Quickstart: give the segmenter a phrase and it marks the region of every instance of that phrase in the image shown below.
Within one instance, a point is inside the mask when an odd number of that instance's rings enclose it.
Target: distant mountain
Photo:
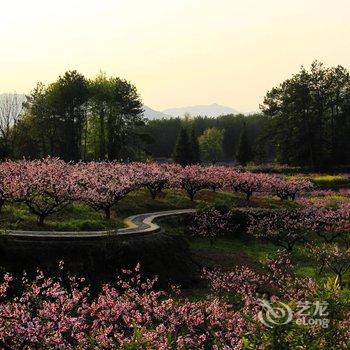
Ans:
[[[172,117],[171,115],[166,114],[159,111],[154,110],[149,107],[144,105],[143,107],[144,111],[145,112],[143,114],[145,118],[151,120],[156,119],[160,119],[164,118],[168,119]]]
[[[145,118],[149,120],[160,119],[168,119],[174,117],[180,117],[187,113],[191,114],[193,116],[201,116],[216,117],[221,115],[230,114],[238,114],[238,111],[230,107],[224,106],[215,103],[210,105],[201,105],[185,107],[174,108],[170,108],[162,111],[158,111],[151,108],[145,105],[143,106],[144,112],[143,114]],[[16,94],[19,102],[24,102],[26,98],[25,99],[26,94]],[[0,101],[4,99],[8,96],[15,95],[11,93],[0,93]],[[253,113],[247,113],[252,115]]]
[[[201,116],[216,117],[221,115],[230,114],[238,114],[238,111],[230,107],[224,106],[215,103],[208,105],[200,105],[185,107],[175,108],[171,108],[161,111],[164,113],[175,117],[179,116],[183,116],[186,112],[194,116]]]

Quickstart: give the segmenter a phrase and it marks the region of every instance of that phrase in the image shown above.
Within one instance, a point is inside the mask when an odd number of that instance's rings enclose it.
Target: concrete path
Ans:
[[[196,209],[181,209],[179,210],[174,210],[155,212],[136,215],[128,217],[124,221],[127,227],[115,230],[99,231],[30,231],[6,230],[3,235],[20,239],[41,238],[53,239],[58,238],[100,238],[110,236],[126,236],[152,233],[160,231],[162,229],[152,221],[157,218],[173,216],[191,213],[195,213]]]

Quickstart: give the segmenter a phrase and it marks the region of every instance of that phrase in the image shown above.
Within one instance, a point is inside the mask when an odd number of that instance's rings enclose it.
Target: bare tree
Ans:
[[[24,96],[15,94],[0,94],[0,136],[2,139],[4,145],[7,150],[10,157],[13,157],[14,141],[15,143],[13,129],[17,123],[20,117],[22,110],[22,105],[24,101]]]

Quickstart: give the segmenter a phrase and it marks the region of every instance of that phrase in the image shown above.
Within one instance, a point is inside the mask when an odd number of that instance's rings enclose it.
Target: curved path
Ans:
[[[192,213],[196,211],[195,209],[181,209],[179,210],[173,210],[156,212],[140,214],[128,217],[124,221],[127,227],[115,230],[101,231],[30,231],[6,230],[3,235],[12,237],[18,239],[28,239],[37,238],[50,240],[60,238],[88,239],[95,238],[95,239],[112,236],[117,237],[129,236],[159,232],[162,228],[153,222],[154,219],[164,217]]]

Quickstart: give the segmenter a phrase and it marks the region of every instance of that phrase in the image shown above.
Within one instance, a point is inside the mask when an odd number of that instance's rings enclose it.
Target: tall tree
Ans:
[[[191,150],[192,159],[191,162],[193,164],[199,164],[201,161],[200,153],[200,149],[198,139],[196,135],[195,129],[193,124],[192,124],[190,132],[190,141],[189,139]]]
[[[94,159],[126,160],[131,159],[139,159],[144,156],[143,150],[144,144],[149,138],[141,128],[144,124],[142,113],[142,103],[135,87],[128,82],[116,77],[107,77],[102,72],[94,79],[88,81],[76,71],[66,73],[55,82],[46,87],[39,83],[27,98],[25,105],[25,123],[20,124],[32,132],[28,137],[17,128],[16,133],[21,135],[21,143],[17,150],[18,155],[25,154],[33,154],[22,149],[27,145],[36,143],[39,147],[35,147],[38,151],[37,157],[50,155],[63,158],[65,160]]]
[[[70,71],[65,73],[62,77],[60,76],[57,81],[50,86],[48,90],[49,94],[49,100],[52,117],[56,119],[60,127],[61,131],[59,143],[60,156],[65,160],[77,160],[81,159],[81,150],[83,129],[86,121],[87,111],[87,103],[89,96],[89,92],[88,83],[84,76],[76,71]]]
[[[27,98],[25,105],[26,109],[26,114],[32,116],[31,121],[34,128],[35,126],[37,136],[40,140],[41,150],[41,155],[58,156],[65,160],[77,160],[81,159],[82,132],[86,122],[87,104],[89,94],[88,83],[84,76],[75,71],[70,71],[59,77],[57,81],[51,84],[47,87],[40,83],[38,84]]]
[[[140,147],[140,142],[142,142],[142,137],[139,131],[139,128],[144,125],[142,102],[135,86],[125,80],[118,78],[111,78],[110,80],[112,85],[113,97],[113,102],[107,117],[107,150],[109,159],[123,159],[125,160],[131,158],[134,148]]]
[[[350,107],[350,79],[349,72],[343,67],[339,66],[331,68],[325,68],[322,63],[316,61],[311,66],[310,70],[303,68],[296,74],[268,92],[261,107],[265,115],[269,118],[271,125],[271,135],[276,146],[278,161],[286,164],[308,166],[319,168],[335,165],[346,164],[350,162]]]
[[[184,126],[182,126],[178,135],[177,141],[175,147],[173,156],[174,162],[175,162],[183,166],[189,165],[192,164],[192,152],[190,143],[187,130]]]
[[[213,127],[214,128],[209,128],[205,130],[203,134],[198,139],[203,160],[211,161],[214,165],[222,156],[223,154],[222,142],[223,144],[224,131],[220,129]]]
[[[17,156],[22,157],[23,155],[30,154],[34,158],[33,150],[27,150],[25,145],[35,143],[39,146],[34,148],[38,151],[35,157],[55,156],[59,156],[59,154],[57,146],[60,135],[60,131],[57,120],[52,116],[49,99],[48,89],[41,83],[37,83],[36,85],[29,95],[26,96],[26,100],[23,105],[25,110],[22,124],[23,128],[31,131],[29,134],[25,133],[19,128],[16,129],[16,133],[20,135],[20,142],[17,146]]]
[[[90,97],[89,136],[90,144],[94,150],[94,157],[110,159],[135,159],[135,155],[142,146],[143,135],[139,133],[139,128],[144,125],[142,103],[135,87],[127,81],[114,77],[109,78],[101,72],[96,78],[90,81],[91,99]]]
[[[246,126],[246,122],[244,122],[243,125],[242,130],[240,135],[238,147],[236,155],[236,159],[239,164],[244,166],[250,161],[253,159],[253,155],[251,147],[248,140]]]
[[[91,131],[91,135],[93,138],[97,137],[97,139],[94,143],[95,150],[93,152],[95,158],[103,159],[107,158],[106,141],[106,124],[107,116],[110,112],[110,109],[113,103],[113,88],[111,83],[104,73],[100,72],[96,77],[97,78],[91,80],[89,85],[91,97],[89,103],[90,119],[89,117]]]
[[[34,119],[32,115],[28,114],[24,114],[22,118],[17,122],[13,128],[14,138],[15,136],[14,158],[19,158],[34,159],[43,157],[42,149],[42,145],[41,143],[42,139],[40,134],[38,134],[39,130]]]
[[[256,148],[261,146],[256,144],[260,137],[265,135],[265,129],[269,129],[268,127],[270,123],[269,118],[261,114],[248,115],[250,116],[238,115],[226,115],[215,118],[203,117],[198,117],[192,118],[190,127],[193,127],[196,135],[201,135],[207,128],[215,127],[224,130],[223,145],[223,153],[222,160],[231,162],[236,154],[232,151],[237,149],[238,143],[243,121],[247,122],[247,130],[250,144]],[[170,118],[168,119],[157,119],[148,121],[144,129],[154,141],[146,147],[148,151],[154,158],[171,158],[181,126],[183,123],[183,118]],[[275,157],[274,146],[269,134],[264,140],[264,149],[259,149],[265,154],[261,154],[259,158],[265,161],[273,161]]]

